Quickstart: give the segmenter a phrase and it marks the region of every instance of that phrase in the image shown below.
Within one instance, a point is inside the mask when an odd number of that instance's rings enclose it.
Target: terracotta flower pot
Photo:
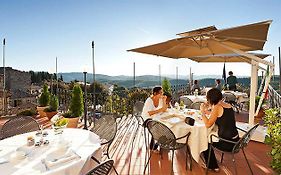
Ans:
[[[48,119],[51,120],[52,117],[58,113],[57,111],[53,111],[51,112],[45,112]]]
[[[255,123],[259,123],[263,120],[262,119],[265,115],[265,113],[263,109],[261,108],[258,113],[257,116],[256,115],[254,121]]]
[[[79,117],[75,117],[77,118],[67,118],[69,121],[67,125],[67,128],[77,128],[78,124]]]
[[[46,113],[44,111],[45,108],[46,110],[47,106],[43,107],[37,106],[37,110],[41,118],[46,117]]]

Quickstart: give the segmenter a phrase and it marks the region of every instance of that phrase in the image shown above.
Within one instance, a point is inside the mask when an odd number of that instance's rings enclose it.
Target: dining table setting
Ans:
[[[208,149],[209,135],[213,134],[217,135],[217,129],[216,124],[209,128],[206,128],[204,123],[202,119],[200,110],[190,109],[185,108],[183,109],[170,108],[165,112],[158,114],[153,115],[151,119],[156,120],[164,124],[175,134],[176,138],[177,138],[181,137],[185,135],[189,132],[191,133],[188,140],[188,143],[191,150],[191,154],[193,158],[196,162],[199,162],[201,152],[202,152]],[[195,120],[193,126],[188,123],[186,119],[189,118],[187,119],[191,118]],[[179,139],[178,142],[181,143],[185,143],[185,139]]]
[[[10,175],[29,174],[36,175],[34,174],[63,175],[76,175],[85,174],[98,164],[90,158],[94,156],[97,160],[101,160],[102,153],[100,140],[99,136],[92,132],[91,131],[73,128],[65,128],[59,132],[54,129],[50,129],[35,131],[18,135],[4,139],[0,141],[0,164],[1,174]]]

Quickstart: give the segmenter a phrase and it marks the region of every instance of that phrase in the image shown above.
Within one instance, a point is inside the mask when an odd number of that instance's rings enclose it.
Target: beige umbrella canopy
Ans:
[[[128,50],[129,51],[155,55],[160,56],[178,59],[179,58],[188,58],[198,56],[212,55],[232,53],[234,52],[228,48],[237,49],[243,51],[247,51],[262,50],[267,38],[268,29],[272,21],[270,20],[257,23],[225,29],[218,30],[213,26],[199,29],[191,31],[177,34],[184,37],[170,40],[156,44],[134,49]]]
[[[217,55],[212,55],[202,56],[192,57],[188,58],[190,59],[197,62],[243,62],[251,64],[251,59],[245,56],[237,54],[221,54]],[[251,53],[248,54],[253,55],[254,55],[262,59],[266,58],[267,57],[271,55],[269,54]]]
[[[246,51],[264,50],[262,49],[267,39],[268,30],[272,20],[271,20],[261,22],[220,30],[213,26],[198,29],[178,34],[182,38],[177,38],[156,44],[129,50],[130,51],[160,56],[177,59],[180,58],[187,58],[192,59],[198,62],[222,62],[227,62],[226,60],[233,62],[240,60],[240,62],[247,62],[252,64],[251,79],[250,105],[249,114],[249,123],[254,124],[255,98],[257,87],[257,77],[258,63],[262,63],[270,66],[269,76],[266,80],[263,92],[265,92],[268,87],[271,75],[272,75],[274,65],[268,61],[261,59],[267,57],[248,53]],[[239,55],[233,56],[223,56],[220,54],[232,54],[234,53]],[[262,94],[257,111],[259,110],[264,94]]]

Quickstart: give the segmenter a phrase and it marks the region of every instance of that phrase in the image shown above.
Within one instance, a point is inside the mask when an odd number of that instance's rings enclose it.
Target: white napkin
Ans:
[[[80,156],[76,154],[73,150],[70,150],[66,152],[67,153],[62,156],[58,156],[56,159],[52,159],[48,160],[45,158],[43,161],[48,168],[51,168],[55,166],[60,165],[60,166],[65,163],[75,159],[80,159]]]

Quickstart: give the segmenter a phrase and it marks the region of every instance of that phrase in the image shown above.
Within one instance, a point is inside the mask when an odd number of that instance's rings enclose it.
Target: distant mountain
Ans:
[[[120,76],[110,76],[101,74],[97,74],[96,76],[96,80],[102,83],[115,84],[129,88],[134,86],[133,76],[118,75]],[[138,87],[152,87],[160,84],[159,76],[151,75],[141,75],[143,76],[138,76],[136,77],[135,86]],[[222,77],[219,75],[207,75],[205,76],[195,76],[194,79],[198,79],[200,83],[200,86],[214,86],[215,83],[214,80]],[[59,73],[59,78],[61,74],[62,75],[64,82],[68,82],[76,80],[80,81],[84,81],[83,73],[77,72],[71,72],[69,73]],[[176,80],[175,76],[163,75],[162,78],[167,77],[167,78],[171,83],[173,85],[179,84],[180,85],[184,85],[188,83],[187,80],[188,80],[187,76],[179,76],[179,80]],[[250,82],[250,78],[238,78],[238,82],[244,84],[245,86],[249,86]],[[90,74],[87,74],[87,82],[93,83],[93,74],[88,73]]]

